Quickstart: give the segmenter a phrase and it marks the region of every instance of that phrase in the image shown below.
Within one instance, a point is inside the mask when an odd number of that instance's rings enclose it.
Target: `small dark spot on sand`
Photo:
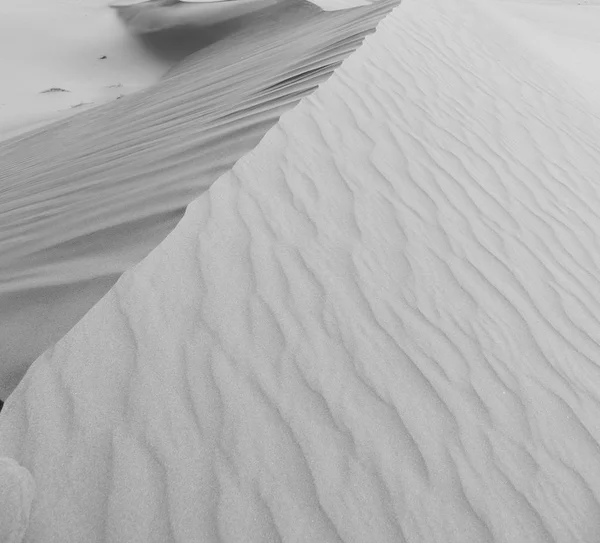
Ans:
[[[43,91],[40,92],[43,93],[48,93],[65,92],[69,92],[68,90],[61,88],[56,87],[52,87]]]
[[[100,57],[99,56],[99,60],[103,60],[108,58],[106,57],[108,56],[104,55]]]
[[[85,105],[88,105],[92,102],[80,102],[80,103],[73,105],[70,106],[71,109],[77,108],[81,107]]]

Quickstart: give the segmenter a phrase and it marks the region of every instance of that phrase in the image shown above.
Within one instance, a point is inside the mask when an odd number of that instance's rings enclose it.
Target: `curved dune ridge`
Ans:
[[[192,3],[175,0],[149,0],[144,2],[118,2],[110,4],[133,31],[144,33],[154,32],[184,26],[190,26],[203,27],[212,25],[259,11],[268,7],[287,2],[287,0],[248,0],[230,0],[214,2]]]
[[[419,0],[398,7],[323,86],[280,119],[259,145],[190,206],[180,224],[146,259],[123,275],[115,287],[59,342],[36,361],[8,401],[0,418],[0,454],[14,458],[32,473],[38,488],[25,541],[139,541],[500,542],[597,542],[600,536],[600,326],[600,279],[597,114],[566,82],[523,54],[472,0]]]
[[[204,26],[240,14],[246,13],[260,9],[262,5],[275,4],[285,0],[115,0],[109,4],[118,10],[134,30],[141,32],[151,32],[159,29],[170,28],[181,25],[195,25]],[[325,11],[334,11],[369,5],[374,0],[308,0]]]
[[[316,88],[396,4],[393,0],[354,10],[326,14],[309,3],[292,2],[208,30],[156,37],[147,44],[162,51],[160,39],[190,47],[203,40],[205,47],[176,66],[163,81],[148,90],[79,115],[17,139],[0,143],[0,346],[0,398],[7,398],[33,360],[60,338],[107,292],[124,270],[138,262],[174,228],[187,205],[256,144],[280,114]]]

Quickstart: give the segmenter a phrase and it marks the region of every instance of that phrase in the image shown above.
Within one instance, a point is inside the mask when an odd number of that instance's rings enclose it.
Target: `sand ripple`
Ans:
[[[232,166],[238,158],[254,147],[282,113],[323,82],[396,2],[392,1],[344,12],[324,13],[309,3],[295,2],[203,33],[201,39],[215,42],[179,64],[166,79],[153,88],[45,128],[26,137],[0,143],[0,391],[0,397],[6,397],[35,358],[67,332],[114,283],[123,271],[140,260],[166,236],[183,214],[185,206]],[[177,35],[182,49],[194,35]],[[160,48],[160,36],[148,45]]]
[[[237,541],[506,543],[597,542],[600,538],[600,326],[600,279],[597,116],[565,83],[519,53],[470,0],[425,0],[399,7],[324,86],[281,119],[256,148],[191,205],[177,229],[138,266],[124,274],[114,289],[59,343],[37,360],[8,402],[0,419],[0,454],[16,457],[35,476],[39,493],[27,541]]]

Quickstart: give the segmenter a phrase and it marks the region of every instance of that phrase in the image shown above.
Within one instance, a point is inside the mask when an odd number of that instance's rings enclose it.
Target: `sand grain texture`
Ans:
[[[124,274],[115,287],[58,343],[35,362],[0,414],[0,454],[13,457],[32,472],[39,490],[25,541],[224,541],[512,543],[597,542],[600,536],[599,308],[598,118],[591,105],[559,78],[519,52],[471,0],[423,0],[398,7],[327,83],[282,118],[259,145],[190,206],[179,226],[145,260]]]
[[[311,4],[291,1],[280,7],[201,32],[206,47],[179,63],[159,85],[0,145],[0,360],[0,397],[6,398],[35,358],[60,338],[103,296],[126,269],[138,262],[173,229],[188,204],[254,146],[285,110],[316,88],[398,2],[392,1],[344,12],[325,13]],[[152,45],[160,50],[160,39],[179,40],[182,48],[193,46],[198,35],[193,33],[156,37]]]

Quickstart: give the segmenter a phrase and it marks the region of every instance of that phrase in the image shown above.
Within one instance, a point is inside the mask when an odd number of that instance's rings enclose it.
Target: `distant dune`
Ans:
[[[279,4],[294,3],[287,0],[231,0],[207,2],[181,2],[177,0],[150,0],[143,2],[125,2],[121,0],[110,4],[132,31],[143,33],[154,32],[182,26],[192,26],[200,28],[231,20]]]
[[[23,134],[29,131],[130,94],[157,82],[172,64],[151,54],[107,6],[107,0],[24,0],[20,1],[0,0],[0,141]]]

